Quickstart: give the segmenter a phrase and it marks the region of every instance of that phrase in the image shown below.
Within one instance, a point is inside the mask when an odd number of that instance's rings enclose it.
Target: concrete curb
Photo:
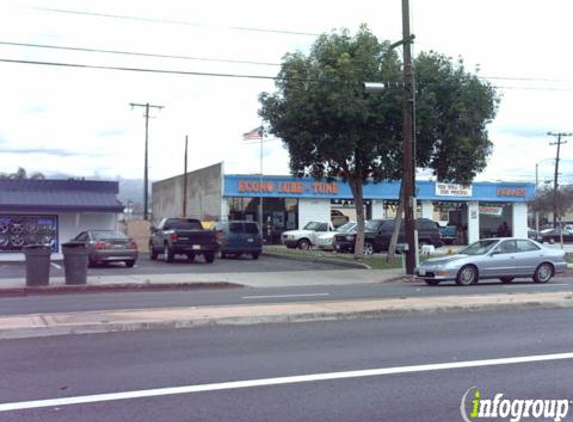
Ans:
[[[254,324],[371,319],[390,314],[496,310],[527,308],[573,308],[573,292],[557,292],[559,293],[490,295],[482,296],[452,296],[337,302],[325,302],[286,304],[179,308],[90,312],[58,314],[22,315],[0,317],[0,339],[15,339],[51,336],[123,332],[162,329],[171,329],[223,325],[250,325]]]
[[[270,257],[296,261],[303,262],[315,262],[329,264],[342,267],[358,269],[373,269],[368,265],[363,263],[355,262],[347,262],[334,260],[332,259],[316,257],[306,258],[302,257],[298,257],[294,255],[283,255],[278,253],[268,252],[263,252],[263,255]]]

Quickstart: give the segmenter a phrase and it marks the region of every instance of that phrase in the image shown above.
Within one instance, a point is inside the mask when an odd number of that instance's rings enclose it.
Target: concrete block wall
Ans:
[[[222,175],[222,164],[220,163],[209,167],[188,173],[187,178],[187,196],[186,217],[197,218],[203,221],[221,220],[223,180]],[[184,174],[152,184],[152,198],[153,220],[155,224],[165,217],[183,217],[183,204]]]

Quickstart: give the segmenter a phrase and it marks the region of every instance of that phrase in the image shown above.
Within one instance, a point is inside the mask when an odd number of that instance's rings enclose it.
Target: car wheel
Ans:
[[[534,274],[533,279],[535,283],[546,283],[552,278],[553,274],[553,267],[551,264],[547,263],[542,263],[542,264],[538,266]]]
[[[478,273],[477,268],[472,265],[467,265],[462,267],[458,273],[456,279],[456,284],[466,286],[477,283],[478,279]]]
[[[506,283],[511,283],[514,279],[514,277],[506,276],[502,277],[500,277],[500,279],[502,282],[503,283],[508,284]]]
[[[440,282],[440,280],[430,279],[424,279],[425,283],[431,286],[437,286]]]
[[[308,241],[309,240],[303,239],[298,242],[297,247],[302,250],[309,250],[310,248],[310,242]]]
[[[187,253],[187,258],[190,262],[194,261],[194,260],[196,256],[194,253],[189,253],[188,255]]]
[[[252,256],[253,260],[258,260],[259,258],[259,253],[253,253]]]
[[[164,260],[167,262],[172,262],[174,259],[174,254],[171,250],[167,244],[165,244],[164,249],[164,254],[163,252],[164,258]]]
[[[364,255],[372,255],[374,252],[374,247],[372,243],[370,242],[365,242],[364,245],[363,251]]]
[[[213,263],[215,259],[215,254],[213,253],[206,253],[204,256],[206,262],[209,263]]]
[[[125,263],[126,267],[130,268],[134,267],[136,261],[134,260],[129,260],[125,261]]]
[[[158,255],[157,250],[156,252],[150,242],[149,247],[149,256],[150,260],[156,260]]]

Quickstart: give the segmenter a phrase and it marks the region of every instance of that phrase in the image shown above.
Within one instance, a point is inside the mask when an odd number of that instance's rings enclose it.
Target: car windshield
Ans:
[[[304,226],[304,230],[310,230],[315,231],[319,229],[321,224],[322,223],[314,222],[310,222],[306,225]]]
[[[126,235],[121,232],[117,231],[95,231],[93,232],[92,233],[92,237],[96,240],[118,239],[126,239]]]
[[[499,241],[495,239],[490,240],[484,240],[476,242],[463,249],[458,252],[458,254],[471,255],[481,255],[485,254],[491,250]]]
[[[357,224],[353,222],[348,222],[338,228],[337,231],[340,233],[347,233],[352,231],[356,229]]]

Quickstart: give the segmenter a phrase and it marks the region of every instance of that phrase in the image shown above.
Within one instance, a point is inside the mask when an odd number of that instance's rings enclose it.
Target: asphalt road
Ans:
[[[0,411],[5,403],[14,403],[13,410],[0,412],[1,421],[51,422],[134,421],[230,421],[238,422],[279,421],[423,421],[428,422],[461,421],[460,402],[465,392],[474,385],[482,390],[482,398],[492,398],[498,392],[505,397],[527,399],[573,399],[572,359],[573,335],[570,312],[562,309],[459,313],[384,317],[376,320],[221,327],[0,341]],[[29,401],[77,397],[78,404],[68,405],[61,401],[38,404],[46,407],[23,409]],[[539,362],[516,363],[512,360],[501,362],[495,359],[538,356]],[[568,352],[565,360],[546,360],[545,355]],[[135,392],[143,397],[118,400],[121,392]],[[97,402],[87,403],[84,395],[96,395]],[[257,387],[241,381],[262,380]],[[309,375],[309,378],[286,379],[281,377]],[[339,372],[377,370],[347,375]],[[477,367],[468,367],[468,362],[479,361]],[[181,390],[162,390],[171,387],[188,387]]]
[[[344,269],[344,267],[323,263],[308,261],[295,261],[266,256],[262,256],[257,260],[245,256],[238,258],[218,259],[212,264],[207,264],[202,257],[197,257],[192,263],[182,257],[177,259],[173,262],[167,263],[161,259],[154,261],[150,261],[147,254],[142,254],[133,268],[126,268],[123,263],[113,263],[88,269],[88,275],[101,276],[111,275],[162,274],[176,274],[192,272],[197,273],[254,272],[277,272],[288,271]],[[12,278],[25,277],[25,262],[0,262],[0,278]],[[63,261],[53,262],[50,269],[50,277],[64,277]]]
[[[484,281],[472,286],[460,287],[450,283],[437,286],[428,286],[423,283],[408,284],[400,282],[393,283],[286,287],[262,288],[247,288],[183,291],[148,292],[79,294],[17,297],[0,297],[0,315],[9,315],[106,310],[160,308],[199,306],[242,305],[249,304],[356,300],[409,297],[421,297],[477,294],[481,295],[498,294],[573,291],[573,278],[555,278],[550,283],[539,285],[527,280],[506,285],[499,282]]]

